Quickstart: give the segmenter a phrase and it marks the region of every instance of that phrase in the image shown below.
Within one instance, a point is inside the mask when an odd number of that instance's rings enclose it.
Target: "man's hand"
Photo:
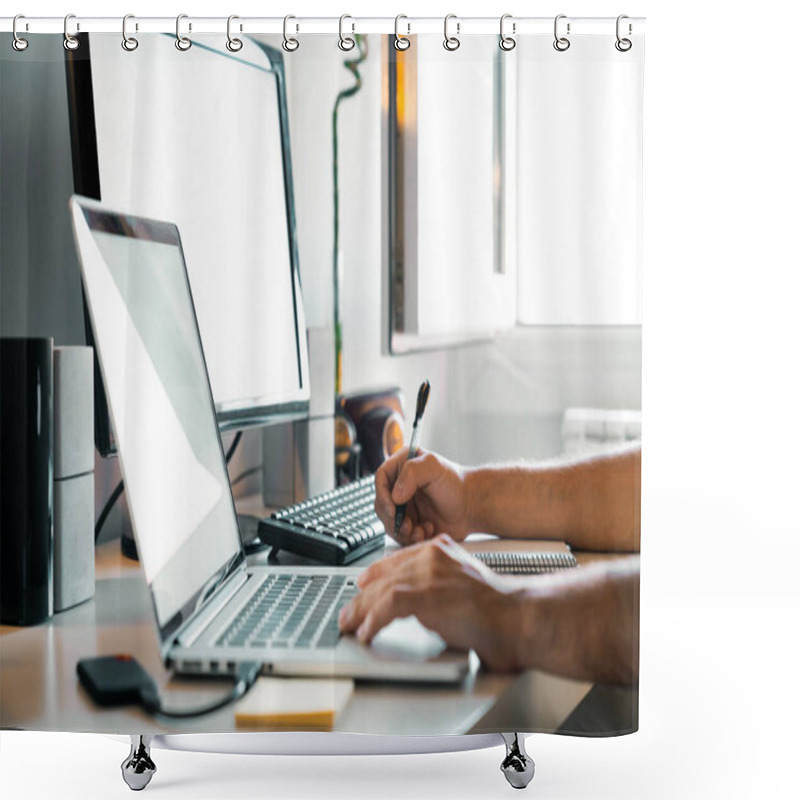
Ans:
[[[432,453],[420,452],[416,458],[407,461],[407,447],[382,464],[375,476],[376,492],[375,510],[385,527],[387,533],[394,537],[396,505],[407,504],[405,518],[396,538],[400,544],[418,543],[445,532],[460,542],[470,533],[469,520],[469,505],[465,482],[465,471],[458,466]]]
[[[359,578],[360,594],[339,614],[339,626],[343,633],[356,631],[360,642],[369,643],[379,631],[394,619],[415,615],[424,626],[438,633],[449,645],[464,649],[473,648],[486,666],[499,672],[518,669],[518,654],[512,650],[517,639],[511,627],[515,625],[516,605],[520,598],[492,572],[460,547],[448,535],[440,535],[431,541],[406,548],[370,566]]]

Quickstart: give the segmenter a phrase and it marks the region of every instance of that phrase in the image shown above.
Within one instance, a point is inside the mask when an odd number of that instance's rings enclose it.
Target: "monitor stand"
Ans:
[[[258,517],[247,514],[237,514],[240,536],[247,555],[262,552],[270,547],[258,539]],[[121,537],[121,550],[123,555],[130,559],[138,561],[138,553],[133,535],[130,531],[124,530]]]
[[[135,561],[138,561],[138,553],[135,540],[130,530],[123,530],[121,537],[121,551],[124,556]]]
[[[237,514],[240,536],[247,555],[261,552],[269,548],[270,546],[260,541],[258,534],[258,526],[259,518],[253,515],[245,514]]]

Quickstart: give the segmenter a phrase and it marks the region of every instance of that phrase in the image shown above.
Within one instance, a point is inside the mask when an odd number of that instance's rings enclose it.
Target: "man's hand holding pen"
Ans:
[[[469,518],[470,504],[466,484],[466,471],[456,465],[432,453],[418,451],[416,458],[408,460],[408,449],[403,449],[386,461],[376,475],[376,495],[375,510],[389,534],[395,532],[396,506],[406,505],[405,517],[394,538],[402,545],[418,543],[442,533],[448,533],[455,541],[461,541],[470,533]]]

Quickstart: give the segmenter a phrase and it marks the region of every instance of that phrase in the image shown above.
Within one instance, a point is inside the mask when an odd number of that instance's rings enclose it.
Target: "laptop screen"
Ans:
[[[175,225],[109,212],[97,204],[73,198],[72,209],[85,290],[113,423],[139,556],[152,596],[162,642],[196,609],[227,567],[243,559],[235,512],[178,232]]]

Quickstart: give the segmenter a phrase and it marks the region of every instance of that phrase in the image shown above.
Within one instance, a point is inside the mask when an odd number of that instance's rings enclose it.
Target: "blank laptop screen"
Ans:
[[[220,568],[238,557],[241,547],[229,482],[177,228],[171,224],[108,212],[95,204],[73,201],[73,214],[88,304],[115,431],[131,516],[142,566],[152,594],[162,639],[166,628],[174,629],[219,575]]]

